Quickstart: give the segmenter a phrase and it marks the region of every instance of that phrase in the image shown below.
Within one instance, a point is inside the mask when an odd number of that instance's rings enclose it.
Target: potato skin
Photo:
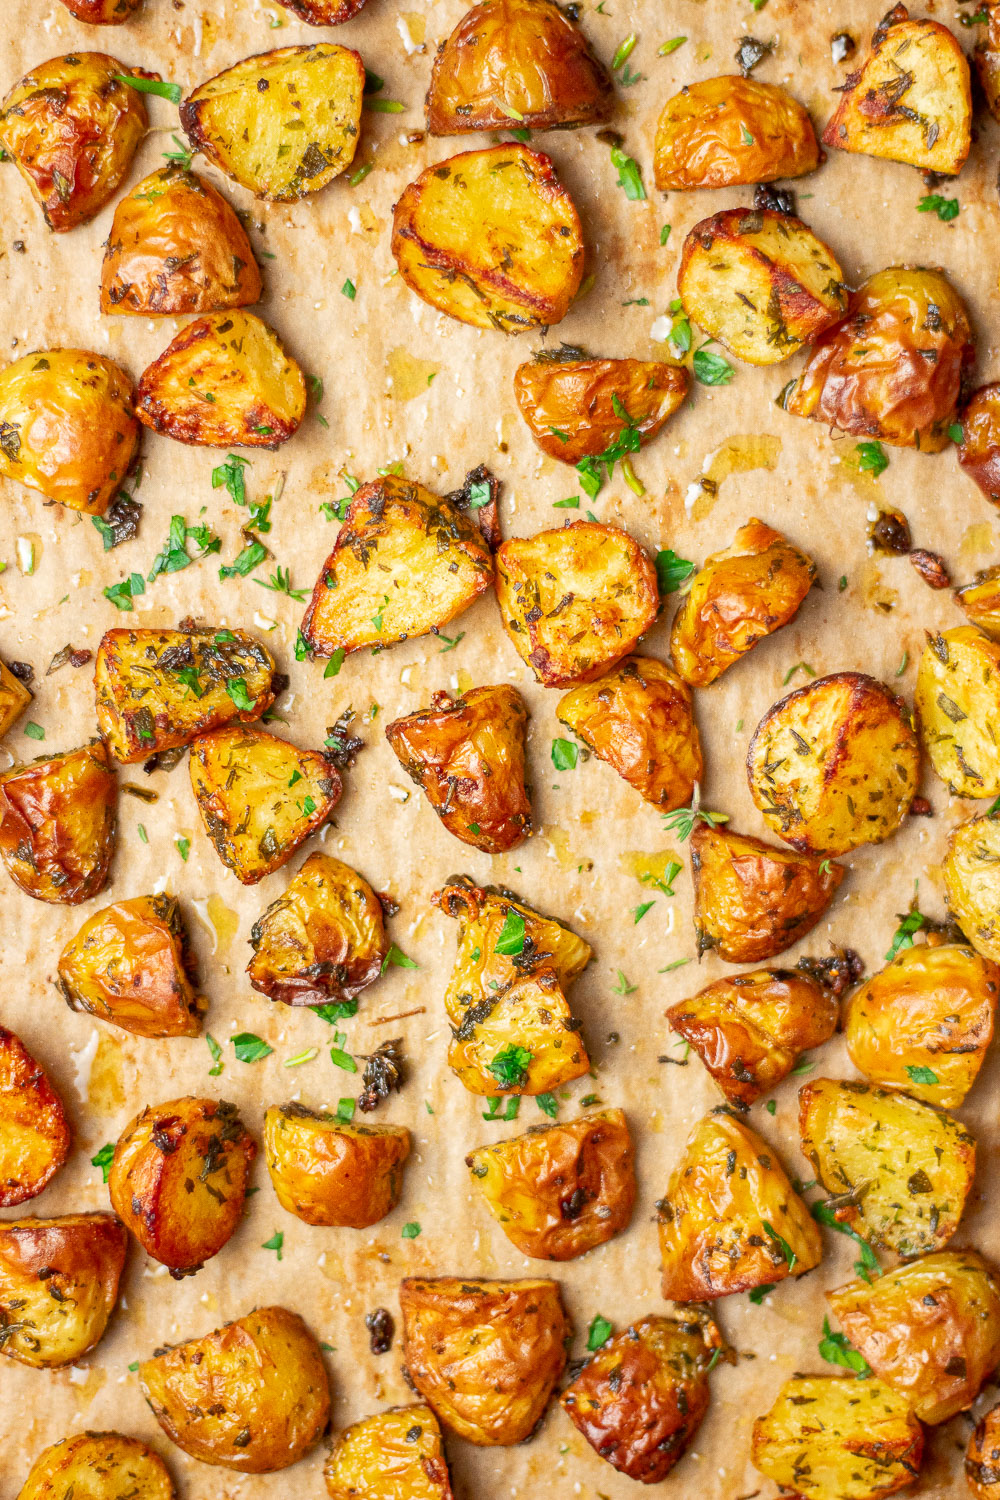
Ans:
[[[1000,1492],[1000,1403],[988,1411],[975,1428],[969,1439],[964,1466],[968,1488],[975,1500],[995,1500]]]
[[[13,882],[28,895],[49,903],[75,905],[98,894],[106,883],[116,842],[118,787],[104,742],[96,741],[82,748],[12,768],[0,777],[0,855]]]
[[[89,1213],[47,1219],[30,1218],[0,1222],[0,1353],[37,1368],[57,1368],[74,1362],[100,1342],[115,1304],[128,1242],[125,1229],[111,1213]]]
[[[293,1465],[316,1445],[330,1416],[329,1382],[318,1343],[299,1316],[281,1306],[261,1308],[206,1335],[168,1349],[140,1363],[138,1377],[144,1397],[165,1434],[185,1452],[204,1463],[248,1473],[274,1472]]]
[[[613,407],[616,398],[640,434],[640,448],[653,438],[685,400],[691,381],[686,369],[662,362],[633,359],[534,359],[520,364],[514,374],[513,389],[518,408],[537,445],[549,457],[573,466],[586,456],[598,457],[617,439],[625,424]]]
[[[709,1404],[708,1351],[700,1332],[660,1315],[639,1320],[598,1350],[560,1396],[560,1405],[598,1454],[618,1471],[645,1484],[658,1483],[667,1477],[697,1432]]]
[[[272,1106],[266,1111],[264,1131],[265,1160],[280,1206],[310,1225],[365,1229],[379,1222],[398,1205],[403,1185],[403,1166],[410,1152],[410,1131],[396,1125],[369,1125],[344,1122],[333,1115],[312,1110],[296,1103],[282,1107]]]
[[[15,1034],[0,1025],[0,1208],[13,1207],[40,1194],[65,1161],[69,1152],[71,1133],[62,1102],[43,1069]]]
[[[565,1342],[570,1332],[557,1283],[547,1280],[490,1280],[443,1277],[403,1279],[399,1293],[404,1326],[404,1365],[411,1382],[441,1422],[472,1443],[481,1446],[511,1445],[529,1438],[542,1417],[566,1363]]]
[[[976,42],[973,51],[973,60],[981,87],[989,109],[994,118],[1000,120],[1000,12],[993,0],[988,0],[982,8],[988,13],[985,34],[980,33],[981,39]]]
[[[356,1422],[338,1434],[323,1471],[330,1500],[453,1500],[442,1437],[434,1412],[424,1403],[392,1408]]]
[[[629,1224],[635,1200],[634,1148],[626,1117],[620,1109],[605,1109],[569,1122],[531,1128],[521,1136],[476,1148],[465,1160],[473,1180],[510,1242],[523,1254],[537,1259],[560,1261],[573,1259],[613,1238]]]
[[[977,573],[970,583],[955,589],[954,594],[955,601],[961,607],[972,624],[977,626],[993,640],[1000,639],[1000,567],[991,567]]]
[[[33,700],[33,693],[9,669],[4,662],[0,659],[0,739],[4,736],[14,725]]]
[[[287,8],[301,20],[313,25],[324,26],[340,24],[351,19],[362,10],[368,0],[288,0]]]
[[[660,191],[726,187],[798,177],[816,169],[821,155],[808,111],[784,89],[749,78],[731,75],[707,79],[687,86],[666,102],[659,119],[654,150],[654,181]]]
[[[949,907],[973,947],[986,958],[1000,965],[1000,872],[1000,824],[989,816],[971,819],[955,828],[950,838],[943,866]]]
[[[137,1500],[176,1500],[176,1491],[165,1464],[153,1450],[139,1440],[112,1432],[84,1432],[57,1442],[42,1451],[34,1463],[16,1500],[64,1500],[68,1496],[81,1500],[115,1500],[119,1497],[133,1496]]]
[[[78,19],[88,24],[116,25],[125,23],[143,0],[62,0],[70,13]]]
[[[124,179],[148,124],[142,93],[115,78],[131,70],[112,56],[98,52],[81,52],[51,59],[30,70],[9,92],[0,107],[0,144],[13,160],[39,206],[51,231],[65,232],[93,218],[109,202]]]
[[[507,989],[487,994],[477,1005],[470,1002],[460,1025],[453,1027],[453,1039],[448,1052],[448,1063],[470,1092],[488,1097],[514,1094],[535,1096],[552,1091],[588,1072],[592,1064],[554,969],[542,966],[511,984]],[[511,1047],[527,1051],[530,1059],[509,1076],[502,1065],[497,1073],[495,1066],[502,1055],[509,1056]]]
[[[981,386],[973,392],[961,413],[962,440],[958,450],[959,464],[993,504],[1000,505],[1000,381]],[[996,24],[1000,25],[1000,11],[991,8],[991,17],[997,17]]]

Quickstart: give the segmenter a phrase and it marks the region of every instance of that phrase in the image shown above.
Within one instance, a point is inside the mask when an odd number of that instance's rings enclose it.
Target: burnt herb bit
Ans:
[[[795,192],[789,188],[780,188],[772,184],[758,184],[755,189],[753,204],[754,209],[770,211],[793,216],[797,214]]]
[[[529,1067],[533,1056],[531,1051],[514,1043],[509,1043],[500,1050],[488,1064],[488,1070],[496,1079],[499,1086],[504,1089],[515,1089],[521,1087],[527,1080]]]
[[[403,1081],[403,1063],[402,1038],[397,1038],[381,1043],[372,1054],[367,1055],[362,1078],[362,1089],[357,1102],[362,1112],[372,1112],[393,1090],[400,1091]]]
[[[948,588],[952,582],[947,566],[939,554],[921,548],[911,549],[909,556],[910,562],[924,582],[932,589],[941,590]]]
[[[103,539],[104,550],[107,551],[137,536],[143,508],[140,503],[123,491],[119,491],[104,516],[92,516],[91,520]]]
[[[365,1327],[369,1334],[369,1347],[372,1354],[377,1356],[389,1352],[393,1342],[395,1326],[391,1313],[385,1308],[379,1307],[365,1315]]]
[[[741,73],[745,77],[749,77],[752,72],[774,49],[774,41],[765,42],[753,37],[744,35],[739,40],[736,52],[734,56]]]
[[[849,1342],[844,1334],[832,1332],[828,1320],[825,1316],[823,1324],[823,1336],[818,1346],[820,1356],[826,1361],[837,1366],[848,1369],[861,1378],[867,1378],[873,1373],[866,1360]]]
[[[869,526],[868,539],[873,549],[880,552],[902,555],[909,553],[911,546],[911,532],[905,516],[896,509],[889,511],[881,511]]]
[[[327,757],[339,771],[349,770],[354,766],[358,754],[364,747],[365,742],[360,738],[350,733],[349,727],[355,716],[353,708],[347,707],[333,726],[327,726],[327,735],[324,742]]]
[[[819,959],[804,956],[798,960],[798,968],[831,990],[838,999],[850,987],[861,981],[865,971],[864,962],[856,951],[850,948],[842,949],[835,947],[831,958]]]

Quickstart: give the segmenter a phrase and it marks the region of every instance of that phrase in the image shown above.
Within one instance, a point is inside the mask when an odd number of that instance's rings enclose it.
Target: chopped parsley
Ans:
[[[631,201],[644,201],[647,197],[638,163],[622,149],[621,145],[612,145],[611,150],[611,160],[618,173],[616,183],[625,193],[627,199]]]
[[[533,1055],[529,1050],[514,1043],[509,1043],[494,1056],[487,1066],[489,1071],[496,1079],[502,1089],[515,1089],[521,1087],[527,1080],[529,1068]]]
[[[693,359],[693,367],[696,380],[701,384],[707,386],[725,385],[731,382],[735,372],[727,360],[703,347],[695,352]]]
[[[389,966],[393,966],[408,969],[416,969],[420,966],[399,949],[396,944],[392,942],[381,965],[380,973],[384,973]]]
[[[524,949],[526,938],[525,918],[513,909],[507,909],[504,925],[496,941],[495,950],[497,954],[510,957],[521,955]]]
[[[213,489],[224,487],[238,505],[246,505],[245,475],[244,469],[251,461],[243,457],[229,453],[223,463],[212,470],[211,480]]]
[[[539,1109],[549,1117],[554,1119],[558,1114],[559,1104],[554,1094],[546,1092],[535,1096],[535,1101]]]
[[[104,1184],[108,1182],[110,1168],[114,1157],[115,1147],[113,1143],[105,1143],[91,1159],[91,1164],[101,1170]]]
[[[655,561],[659,590],[662,596],[677,591],[681,586],[695,571],[695,563],[680,557],[670,549],[658,550]]]
[[[206,1042],[214,1065],[209,1071],[209,1076],[219,1076],[222,1072],[224,1067],[224,1063],[222,1059],[222,1049],[220,1045],[212,1035],[206,1034]]]
[[[283,1257],[282,1253],[283,1249],[284,1235],[282,1231],[278,1231],[267,1241],[262,1243],[261,1248],[275,1252],[278,1260],[281,1261]]]
[[[913,1082],[923,1085],[932,1086],[939,1084],[940,1080],[937,1074],[929,1067],[922,1065],[907,1065],[906,1070],[908,1075]]]
[[[573,742],[560,738],[553,740],[551,748],[551,757],[553,764],[557,770],[562,771],[576,768],[578,761],[578,747]]]
[[[227,678],[225,685],[227,694],[238,709],[243,712],[249,712],[255,708],[256,700],[250,696],[245,679],[241,677]]]
[[[244,1032],[236,1035],[231,1038],[237,1060],[249,1064],[262,1060],[271,1054],[274,1050],[261,1038],[254,1033]]]
[[[421,1232],[421,1225],[415,1221],[410,1221],[403,1225],[401,1231],[401,1238],[411,1240],[417,1238]]]
[[[24,727],[24,734],[28,737],[38,741],[44,740],[45,736],[45,729],[34,721],[28,721]]]
[[[338,1021],[354,1017],[358,1009],[358,1000],[348,1000],[347,1001],[329,1002],[311,1008],[314,1014],[328,1023],[332,1024]]]
[[[889,459],[881,443],[876,441],[858,443],[855,447],[855,452],[858,456],[858,467],[861,472],[870,472],[874,478],[878,478],[889,466]]]
[[[499,1119],[507,1122],[514,1121],[517,1117],[521,1101],[519,1096],[514,1095],[507,1098],[505,1111],[501,1115],[500,1107],[504,1100],[499,1096],[490,1096],[487,1101],[490,1109],[481,1116],[486,1120],[494,1120]]]
[[[953,221],[958,215],[960,211],[960,205],[958,200],[954,198],[947,198],[939,194],[930,194],[923,197],[918,201],[917,211],[923,213],[932,212],[943,222]]]
[[[599,1314],[592,1319],[588,1332],[587,1347],[588,1352],[596,1352],[606,1344],[612,1335],[613,1326],[609,1320]]]
[[[870,1377],[873,1372],[863,1356],[848,1341],[844,1334],[832,1332],[828,1319],[824,1316],[823,1329],[823,1336],[818,1346],[820,1356],[827,1362],[842,1368],[848,1369],[861,1378]]]

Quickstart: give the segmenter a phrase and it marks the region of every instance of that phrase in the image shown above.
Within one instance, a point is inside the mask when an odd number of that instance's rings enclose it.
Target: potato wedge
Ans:
[[[699,1428],[709,1404],[709,1352],[698,1329],[661,1316],[645,1317],[603,1345],[559,1396],[560,1405],[594,1450],[618,1471],[645,1484],[662,1482],[680,1459]]]
[[[16,1500],[64,1500],[68,1495],[74,1500],[102,1500],[130,1496],[137,1500],[176,1500],[176,1491],[166,1466],[155,1452],[139,1440],[112,1432],[85,1432],[64,1439],[44,1449],[35,1461]]]
[[[342,529],[317,581],[302,626],[303,637],[316,655],[327,657],[340,650],[346,654],[372,646],[383,647],[411,637],[438,632],[490,587],[494,574],[492,555],[479,529],[454,504],[415,483],[392,475],[362,485],[353,496]]]
[[[972,946],[986,958],[1000,965],[1000,824],[991,816],[971,819],[955,828],[951,836],[943,867],[949,907]]]
[[[111,200],[126,175],[148,124],[142,94],[120,79],[131,71],[114,57],[98,52],[81,52],[51,59],[30,70],[9,92],[0,107],[0,145],[13,160],[53,232],[65,232],[91,219]]]
[[[465,1158],[473,1181],[509,1240],[523,1254],[536,1259],[561,1261],[576,1258],[620,1233],[629,1224],[636,1196],[633,1143],[625,1115],[620,1109],[605,1109],[570,1122],[531,1128],[523,1135],[477,1148]]]
[[[1000,505],[1000,381],[978,387],[972,394],[961,412],[962,437],[958,450],[959,464],[993,505]],[[992,15],[1000,16],[1000,11],[991,11]]]
[[[621,528],[596,522],[578,521],[560,529],[543,530],[532,537],[506,540],[496,553],[497,593],[502,622],[513,645],[543,685],[553,687],[592,682],[624,659],[656,620],[659,596],[655,567],[643,547]]]
[[[1000,566],[978,571],[972,582],[954,590],[954,597],[972,624],[977,626],[994,640],[1000,639]]]
[[[621,412],[627,413],[628,423],[638,431],[640,448],[653,439],[686,398],[691,380],[686,369],[661,362],[632,359],[604,359],[549,357],[543,353],[517,367],[512,384],[518,408],[537,445],[550,457],[573,466],[586,457],[598,457],[620,437],[624,424]]]
[[[431,1408],[423,1403],[389,1409],[357,1422],[343,1430],[335,1440],[324,1470],[327,1491],[332,1500],[454,1500],[439,1424]]]
[[[14,725],[33,700],[33,695],[28,687],[0,659],[0,737],[6,734]]]
[[[771,209],[728,209],[696,224],[685,239],[677,280],[678,292],[688,317],[738,358],[753,365],[772,365],[784,360],[842,318],[848,304],[842,269],[829,249],[801,219]]]
[[[818,679],[791,693],[770,708],[754,732],[746,759],[751,796],[771,829],[798,851],[838,855],[868,843],[881,843],[894,832],[905,817],[919,784],[920,746],[907,707],[888,687],[863,673],[841,672]]]
[[[663,1297],[679,1302],[708,1301],[800,1276],[817,1267],[823,1254],[820,1232],[771,1147],[721,1106],[702,1119],[690,1135],[684,1155],[672,1173],[665,1196],[657,1202]]]
[[[973,50],[973,60],[978,78],[989,109],[994,118],[1000,120],[1000,12],[993,0],[987,0],[987,4],[978,8],[986,11],[987,19],[985,32],[976,43]],[[996,1481],[1000,1485],[1000,1473]]]
[[[139,1364],[138,1379],[144,1396],[163,1431],[183,1451],[204,1463],[249,1473],[273,1472],[293,1465],[316,1445],[326,1426],[330,1410],[329,1384],[321,1352],[312,1333],[298,1315],[278,1305],[259,1309],[204,1336],[161,1351]]]
[[[13,882],[30,897],[50,903],[75,905],[98,894],[107,881],[116,842],[118,787],[104,742],[99,740],[79,749],[17,766],[0,776],[0,855]]]
[[[968,1488],[975,1500],[996,1500],[1000,1493],[1000,1403],[988,1411],[975,1428],[969,1439],[964,1466]]]
[[[994,727],[1000,715],[1000,646],[970,624],[930,635],[920,659],[915,696],[921,738],[934,769],[955,796],[994,799],[1000,792],[1000,748]]]
[[[143,372],[137,388],[136,411],[140,421],[152,430],[187,444],[226,448],[235,446],[276,449],[299,428],[306,411],[306,383],[299,365],[287,355],[273,330],[253,314],[235,308],[230,312],[201,317],[181,330],[155,362]]]
[[[883,18],[873,36],[871,50],[861,68],[847,77],[835,112],[822,135],[823,145],[908,164],[927,172],[954,175],[960,171],[970,150],[972,109],[970,71],[959,41],[943,24],[927,19],[912,20],[904,4],[896,4]]]
[[[410,1152],[410,1132],[401,1126],[354,1124],[294,1102],[283,1107],[271,1106],[265,1115],[264,1144],[267,1166],[278,1201],[284,1209],[311,1225],[368,1228],[381,1220],[398,1205],[402,1189],[404,1164]]]
[[[37,1368],[55,1368],[73,1363],[100,1342],[115,1304],[129,1240],[124,1228],[111,1213],[91,1213],[52,1218],[30,1218],[0,1222],[0,1354]]]
[[[792,622],[815,581],[817,570],[814,561],[779,532],[754,517],[739,529],[729,547],[707,557],[678,606],[671,628],[670,651],[676,672],[692,687],[706,687],[766,637]]]
[[[102,516],[124,481],[138,447],[140,428],[134,413],[132,384],[125,372],[111,360],[85,350],[54,349],[27,354],[0,371],[0,474],[75,510]]]
[[[102,24],[111,25],[124,24],[139,6],[143,0],[62,0],[70,13],[78,19],[88,24]]]
[[[688,805],[704,770],[699,733],[694,718],[691,692],[670,667],[654,658],[632,655],[606,675],[570,690],[558,701],[556,716],[646,800],[665,812]]]
[[[908,1257],[944,1247],[956,1232],[974,1176],[976,1147],[973,1139],[958,1120],[910,1097],[858,1083],[820,1078],[806,1084],[799,1090],[799,1126],[803,1149],[823,1186],[833,1195],[851,1194],[851,1201],[837,1208],[837,1217],[874,1244]]]
[[[530,1437],[543,1415],[566,1362],[565,1344],[570,1332],[557,1283],[549,1280],[487,1280],[443,1277],[403,1279],[398,1290],[404,1325],[404,1361],[409,1380],[442,1423],[472,1443],[481,1446],[512,1445]]]
[[[691,833],[691,860],[695,894],[694,922],[699,954],[713,949],[729,963],[758,963],[785,951],[813,928],[827,910],[845,874],[844,867],[816,857],[804,857],[755,838],[702,823]]]
[[[671,1030],[691,1044],[729,1103],[744,1109],[788,1076],[801,1053],[823,1044],[834,1034],[840,1016],[834,993],[802,971],[762,969],[716,980],[689,999],[672,1005],[665,1014]]]
[[[783,400],[785,410],[862,438],[874,438],[890,445],[936,452],[945,448],[974,355],[973,337],[964,303],[941,271],[897,266],[877,272],[850,296],[847,316],[820,337],[801,374]]]
[[[69,1153],[71,1134],[62,1102],[43,1069],[15,1034],[0,1025],[0,1208],[12,1207],[33,1198],[42,1192],[65,1161]]]
[[[783,88],[736,75],[705,79],[687,86],[666,102],[658,122],[654,151],[654,181],[660,191],[718,188],[798,177],[815,170],[820,160],[818,141],[807,110]]]
[[[260,198],[289,203],[320,190],[352,164],[359,137],[365,72],[360,54],[349,48],[327,43],[286,47],[246,58],[201,84],[180,105],[180,121],[193,146],[232,179]]]
[[[392,252],[404,282],[424,301],[461,322],[509,333],[550,326],[564,318],[579,288],[584,269],[584,245],[578,212],[548,156],[518,143],[507,143],[466,152],[431,166],[405,188],[394,208]]]
[[[461,1024],[453,1028],[453,1040],[448,1051],[448,1062],[469,1092],[486,1096],[515,1094],[532,1096],[549,1093],[588,1072],[592,1064],[554,969],[543,967],[468,1007]]]
[[[523,698],[515,688],[504,685],[469,689],[454,701],[448,692],[434,693],[431,707],[388,723],[384,734],[405,771],[424,792],[446,829],[461,841],[488,853],[502,853],[519,845],[532,833],[531,808],[525,785],[525,738],[528,714]]]

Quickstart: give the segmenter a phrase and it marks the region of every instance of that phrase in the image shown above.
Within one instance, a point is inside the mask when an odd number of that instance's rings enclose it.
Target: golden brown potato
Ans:
[[[352,163],[359,137],[365,74],[361,56],[352,49],[326,42],[313,45],[291,46],[252,56],[221,72],[195,89],[180,106],[180,120],[193,146],[237,183],[263,199],[291,202],[320,190]]]
[[[977,11],[985,11],[987,18],[985,34],[980,33],[981,39],[977,41],[973,50],[973,59],[981,86],[989,109],[995,118],[1000,120],[1000,12],[993,0],[987,0],[984,5],[977,7]],[[1000,1473],[996,1480],[1000,1484]]]
[[[303,637],[316,655],[327,657],[340,650],[347,654],[368,647],[381,647],[441,629],[490,587],[494,573],[492,554],[479,529],[455,505],[418,484],[390,475],[362,485],[354,495],[333,549],[318,577],[302,626]]]
[[[125,1229],[111,1213],[89,1213],[47,1219],[33,1218],[0,1222],[0,1354],[39,1368],[54,1368],[73,1363],[96,1345],[103,1335],[117,1299],[119,1281],[124,1265],[128,1241]]]
[[[704,1117],[695,1127],[658,1207],[663,1297],[679,1302],[708,1301],[802,1275],[818,1266],[823,1253],[820,1232],[772,1149],[754,1132],[721,1107]]]
[[[473,1180],[508,1239],[522,1253],[533,1258],[559,1261],[572,1259],[613,1238],[629,1224],[636,1195],[633,1142],[624,1113],[618,1109],[607,1109],[568,1122],[532,1128],[520,1136],[477,1148],[465,1159]]]
[[[513,142],[462,153],[429,167],[405,188],[394,208],[392,252],[404,282],[426,303],[462,322],[507,333],[554,325],[566,315],[579,287],[584,269],[584,245],[578,212],[547,155]]]
[[[904,4],[896,4],[883,18],[873,36],[871,51],[861,68],[847,78],[836,110],[821,137],[826,146],[914,165],[925,172],[953,175],[960,171],[970,150],[972,105],[969,66],[955,36],[945,26],[928,19],[911,20]]]
[[[10,478],[48,498],[88,514],[102,515],[124,481],[138,446],[140,429],[133,410],[131,380],[116,363],[100,355],[76,349],[52,349],[22,356],[0,372],[0,477]]]
[[[572,689],[560,699],[556,710],[558,718],[632,786],[644,799],[665,812],[688,805],[703,774],[703,759],[690,690],[669,666],[653,658],[632,655],[603,677]]]
[[[97,740],[79,749],[18,766],[0,776],[0,857],[16,885],[31,897],[51,903],[76,905],[98,894],[106,883],[116,842],[118,786],[104,741]]]
[[[672,1005],[665,1014],[671,1029],[691,1044],[729,1102],[739,1107],[747,1107],[790,1074],[800,1054],[828,1041],[838,1025],[838,1007],[834,993],[800,970],[760,970],[716,980],[691,998]]]
[[[143,1109],[126,1127],[118,1139],[107,1181],[113,1209],[149,1255],[167,1266],[176,1279],[192,1274],[226,1245],[242,1218],[250,1169],[256,1154],[257,1146],[244,1127],[234,1104],[187,1096]]]
[[[1000,505],[1000,381],[982,386],[975,390],[962,410],[961,417],[962,438],[958,450],[959,464],[992,503]],[[991,15],[1000,17],[1000,11],[994,10]]]
[[[825,913],[845,874],[844,867],[816,857],[801,856],[755,838],[702,823],[691,834],[691,862],[695,896],[694,921],[699,954],[713,949],[728,963],[756,963],[779,955],[811,930]]]
[[[543,1414],[566,1362],[565,1344],[570,1332],[557,1283],[549,1280],[487,1280],[443,1277],[403,1279],[399,1293],[404,1325],[404,1360],[409,1380],[443,1423],[473,1444],[484,1446],[511,1445],[529,1438]]]
[[[986,958],[1000,964],[1000,824],[989,816],[963,822],[952,833],[943,866],[949,907],[973,947]]]
[[[746,77],[733,75],[709,78],[685,87],[667,102],[659,118],[654,151],[655,186],[662,191],[725,187],[766,182],[805,175],[819,166],[820,154],[813,126],[806,109],[784,89]]]
[[[33,69],[12,88],[0,107],[0,144],[15,163],[53,232],[67,231],[91,219],[111,200],[127,173],[148,124],[142,93],[120,80],[131,71],[115,58],[99,52],[83,52],[50,59]]]
[[[747,755],[747,772],[752,798],[772,830],[799,852],[838,855],[868,843],[883,843],[904,819],[918,787],[920,752],[909,709],[888,687],[863,673],[841,672],[821,678],[789,694],[767,711],[753,735]]]
[[[595,681],[628,655],[655,620],[660,600],[655,568],[644,548],[622,529],[597,522],[577,521],[565,527],[503,542],[496,555],[497,593],[502,622],[513,645],[544,686],[555,687]]]
[[[65,1161],[69,1151],[71,1134],[61,1099],[42,1068],[15,1034],[0,1025],[0,1207],[11,1207],[38,1196]]]
[[[208,1000],[198,992],[197,966],[177,899],[163,893],[112,903],[92,915],[63,949],[58,964],[59,986],[71,1008],[87,1012],[136,1035],[153,1038],[199,1035]]]
[[[896,266],[875,273],[850,297],[847,316],[821,336],[796,382],[784,400],[784,410],[854,435],[927,452],[939,452],[949,443],[964,380],[974,356],[972,335],[964,303],[941,271]]]
[[[842,270],[830,250],[800,218],[767,208],[729,209],[696,223],[685,239],[677,282],[679,296],[690,319],[740,359],[754,365],[772,365],[787,358],[842,317],[848,305]]]
[[[352,18],[359,13],[367,0],[281,0],[285,7],[300,19],[312,25],[323,26],[340,24]]]
[[[253,304],[260,299],[263,282],[247,234],[235,211],[208,180],[172,162],[148,176],[117,204],[102,266],[100,311],[111,314],[162,315],[202,314]]]
[[[953,795],[976,798],[995,798],[1000,792],[1000,751],[994,726],[1000,716],[1000,646],[970,624],[930,635],[920,659],[915,696],[915,703],[922,740],[933,767]]]
[[[979,571],[970,583],[955,589],[954,596],[970,621],[994,640],[1000,639],[1000,565]]]
[[[945,1109],[959,1106],[975,1082],[993,1035],[1000,971],[993,962],[958,944],[922,945],[906,948],[848,998],[844,1015],[845,1040],[853,1063],[870,1081],[884,1088],[900,1088],[917,1098]]]
[[[877,1379],[857,1380],[829,1376],[795,1377],[785,1383],[769,1412],[755,1421],[752,1439],[752,1463],[761,1473],[807,1500],[877,1500],[912,1484],[919,1470],[924,1445],[924,1430],[904,1399]]]
[[[441,1434],[434,1412],[424,1403],[394,1407],[352,1424],[337,1436],[323,1472],[330,1500],[454,1500]]]
[[[627,423],[638,431],[640,448],[653,438],[685,400],[691,380],[686,369],[661,362],[632,359],[565,358],[543,354],[518,366],[512,383],[518,407],[537,445],[550,457],[573,466],[586,457],[598,457],[618,439]]]
[[[650,1316],[639,1321],[601,1347],[560,1395],[561,1406],[592,1447],[617,1470],[647,1485],[663,1481],[680,1458],[700,1426],[709,1403],[709,1352],[699,1330],[664,1317]]]
[[[70,13],[78,19],[88,24],[104,24],[109,25],[124,24],[143,1],[141,0],[62,0]]]
[[[969,1489],[975,1500],[996,1500],[1000,1492],[1000,1404],[992,1408],[979,1422],[969,1439],[964,1466]]]
[[[300,1316],[282,1307],[273,1306],[256,1310],[204,1336],[161,1351],[139,1365],[138,1377],[144,1396],[164,1432],[181,1449],[201,1462],[249,1473],[273,1472],[291,1466],[315,1446],[327,1425],[330,1408],[329,1386],[320,1348]]]
[[[136,1439],[111,1432],[85,1432],[62,1440],[46,1448],[35,1461],[16,1500],[98,1500],[176,1500],[176,1491],[166,1467],[158,1455],[145,1444]]]
[[[184,443],[204,446],[277,448],[297,431],[306,412],[306,381],[298,364],[286,353],[274,331],[254,314],[235,309],[195,320],[178,333],[163,353],[143,372],[137,388],[136,411],[140,421],[153,430]]]
[[[850,1343],[860,1352],[876,1376],[908,1401],[915,1415],[925,1423],[936,1425],[969,1408],[1000,1361],[1000,1286],[992,1269],[975,1251],[942,1252],[924,1256],[892,1271],[875,1281],[857,1280],[826,1295]]]
[[[851,1194],[851,1200],[837,1209],[837,1217],[875,1244],[909,1257],[945,1246],[957,1229],[973,1179],[976,1147],[973,1139],[958,1120],[912,1098],[859,1083],[820,1078],[805,1085],[799,1090],[799,1125],[803,1153],[809,1158],[822,1185],[833,1195]]]
[[[278,1201],[284,1209],[311,1225],[366,1228],[380,1221],[398,1205],[402,1189],[403,1166],[410,1152],[410,1131],[395,1125],[369,1125],[344,1122],[334,1115],[293,1103],[283,1107],[271,1106],[265,1116],[264,1143],[267,1166]]]
[[[513,849],[532,833],[531,808],[525,785],[525,738],[528,714],[523,698],[513,687],[502,685],[470,689],[454,700],[448,692],[434,693],[431,707],[392,721],[385,729],[386,738],[407,774],[423,791],[447,830],[463,842],[491,854]]]
[[[816,578],[816,563],[779,532],[754,517],[739,529],[729,547],[706,558],[680,603],[671,626],[670,651],[676,672],[692,687],[708,686],[761,640],[792,622]]]
[[[468,1007],[460,1026],[454,1027],[448,1062],[469,1092],[486,1096],[515,1094],[532,1096],[549,1093],[591,1070],[590,1059],[554,969],[543,966]]]
[[[33,700],[33,694],[7,666],[4,662],[0,659],[0,737],[6,734],[14,725]]]

